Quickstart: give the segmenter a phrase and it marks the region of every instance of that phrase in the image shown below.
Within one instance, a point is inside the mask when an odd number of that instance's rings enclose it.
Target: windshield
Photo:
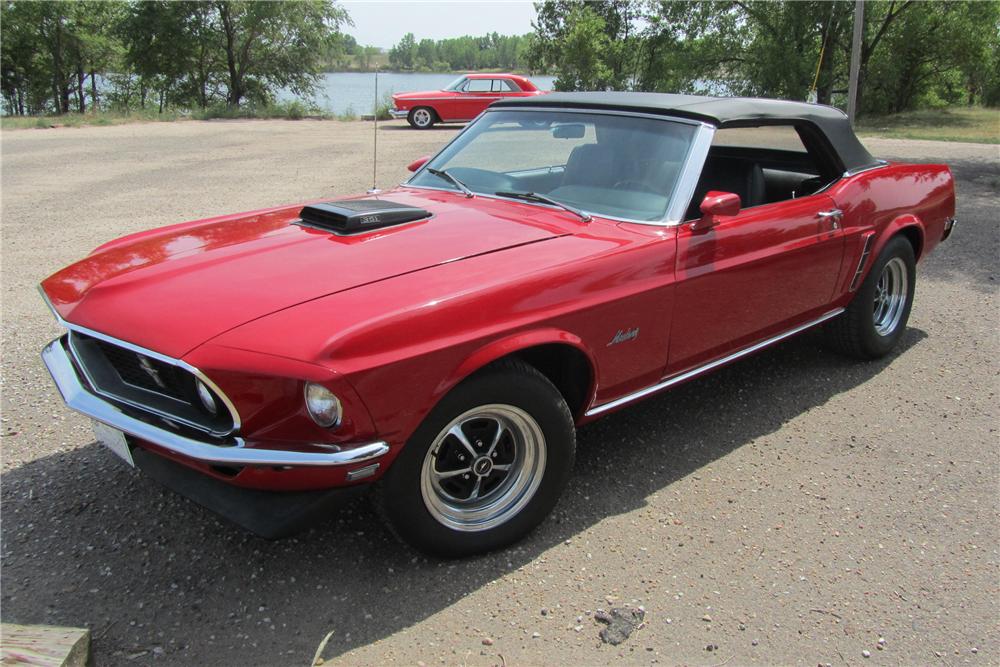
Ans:
[[[639,221],[660,221],[664,218],[696,130],[694,125],[672,121],[612,114],[516,110],[497,110],[484,115],[426,165],[432,169],[445,170],[475,193],[493,195],[499,193],[536,193],[594,214]],[[408,184],[441,189],[459,190],[448,178],[421,169]]]
[[[460,76],[442,90],[449,91],[459,90],[466,80],[466,76]]]

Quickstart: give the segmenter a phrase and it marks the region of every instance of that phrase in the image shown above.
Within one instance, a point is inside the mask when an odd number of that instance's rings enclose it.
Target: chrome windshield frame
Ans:
[[[678,181],[675,185],[664,216],[657,220],[643,220],[614,216],[588,211],[596,219],[660,227],[674,227],[684,223],[685,214],[690,205],[716,130],[714,125],[701,121],[675,116],[640,112],[603,109],[570,109],[555,107],[511,107],[488,108],[481,113],[432,156],[401,185],[410,188],[459,193],[460,189],[419,185],[411,183],[432,162],[467,132],[486,114],[511,110],[533,112],[579,113],[583,114],[637,117],[694,126],[696,130],[681,169]],[[545,203],[515,200],[473,190],[476,197],[505,201],[517,201],[526,205],[537,206],[557,211],[563,210]]]

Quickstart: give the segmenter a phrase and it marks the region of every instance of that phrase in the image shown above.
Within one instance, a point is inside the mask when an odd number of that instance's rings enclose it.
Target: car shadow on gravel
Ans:
[[[322,656],[328,659],[410,627],[608,517],[644,507],[648,495],[669,489],[672,483],[786,425],[802,413],[861,386],[927,336],[910,327],[893,358],[861,364],[825,351],[815,333],[800,337],[580,429],[576,466],[566,493],[551,518],[522,543],[501,552],[459,561],[429,559],[392,539],[364,497],[327,522],[291,539],[269,542],[250,535],[128,469],[96,444],[32,462],[3,475],[3,621],[92,627],[96,665],[135,664],[155,659],[155,664],[308,664],[323,637],[334,632]],[[483,648],[471,617],[467,628],[457,628],[469,645],[456,646],[460,655]],[[852,442],[823,442],[815,446],[852,447]]]

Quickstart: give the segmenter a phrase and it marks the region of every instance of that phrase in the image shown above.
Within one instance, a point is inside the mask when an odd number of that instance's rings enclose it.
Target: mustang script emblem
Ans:
[[[138,355],[139,364],[143,371],[161,388],[166,389],[166,385],[159,372],[152,364],[149,358],[142,355]]]
[[[628,329],[623,330],[619,329],[613,338],[607,345],[609,347],[627,341],[636,339],[639,333],[639,327]]]

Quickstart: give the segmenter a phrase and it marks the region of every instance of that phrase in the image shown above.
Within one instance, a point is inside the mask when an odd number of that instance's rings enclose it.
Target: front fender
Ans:
[[[551,327],[519,332],[490,342],[470,354],[459,364],[455,370],[444,379],[435,392],[439,399],[465,379],[499,359],[539,346],[555,344],[570,346],[585,356],[590,368],[591,386],[588,387],[586,405],[590,405],[593,401],[599,369],[596,357],[584,341],[574,333]]]

